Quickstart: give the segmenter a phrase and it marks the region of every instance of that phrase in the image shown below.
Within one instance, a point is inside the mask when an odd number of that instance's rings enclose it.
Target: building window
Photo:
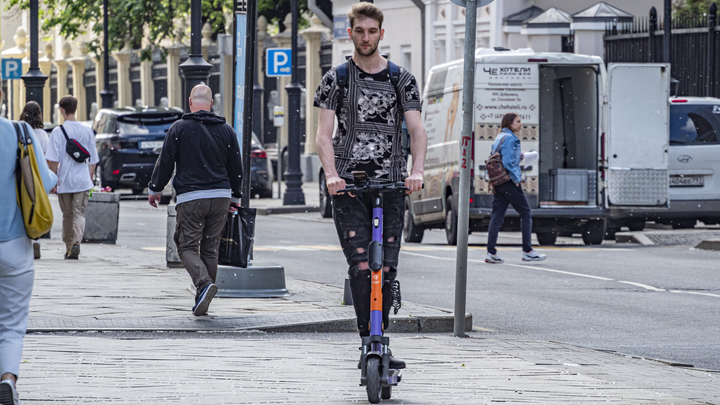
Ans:
[[[409,45],[404,45],[406,46],[402,46],[402,57],[401,66],[407,70],[407,71],[412,72],[412,57],[411,46]]]

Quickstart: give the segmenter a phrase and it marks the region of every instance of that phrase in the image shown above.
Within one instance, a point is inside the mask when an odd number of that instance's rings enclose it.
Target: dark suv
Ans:
[[[150,180],[155,164],[162,148],[165,136],[171,125],[182,117],[183,111],[179,109],[159,107],[142,107],[135,108],[127,107],[120,109],[104,109],[100,110],[93,124],[93,129],[96,134],[96,143],[100,161],[96,167],[96,177],[103,187],[109,186],[113,189],[128,188],[135,194],[142,193]]]

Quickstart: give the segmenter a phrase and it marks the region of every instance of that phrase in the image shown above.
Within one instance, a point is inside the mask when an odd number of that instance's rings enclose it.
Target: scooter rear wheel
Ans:
[[[384,399],[390,399],[392,394],[392,387],[390,386],[386,386],[388,387],[382,387],[381,398]]]
[[[382,388],[381,384],[380,361],[379,357],[369,357],[366,362],[367,389],[368,401],[373,404],[376,404],[380,402]]]

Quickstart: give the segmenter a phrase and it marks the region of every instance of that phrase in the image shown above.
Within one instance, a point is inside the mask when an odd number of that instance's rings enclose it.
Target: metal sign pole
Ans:
[[[461,137],[461,152],[459,166],[459,181],[457,243],[456,267],[454,330],[454,337],[465,337],[466,292],[467,288],[467,264],[469,216],[469,202],[471,182],[471,170],[473,162],[472,149],[474,85],[475,57],[477,8],[490,3],[494,0],[450,0],[466,9],[463,87],[463,123]]]

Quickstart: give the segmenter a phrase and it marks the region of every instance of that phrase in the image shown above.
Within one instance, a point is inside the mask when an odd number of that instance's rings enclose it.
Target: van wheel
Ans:
[[[328,218],[332,217],[332,199],[328,191],[327,187],[326,178],[323,172],[319,177],[319,209],[320,213],[323,218]]]
[[[536,232],[536,236],[538,240],[539,245],[544,246],[550,246],[555,245],[558,234],[555,232]]]
[[[607,240],[615,240],[616,234],[617,232],[621,231],[621,229],[616,227],[606,227],[606,230],[604,239]]]
[[[675,229],[690,229],[695,227],[697,221],[694,219],[686,220],[688,219],[684,219],[682,220],[673,220],[672,223],[672,228]]]
[[[605,236],[606,228],[606,224],[605,220],[591,220],[583,227],[582,234],[582,238],[585,245],[601,245]]]
[[[634,220],[630,220],[626,221],[629,230],[635,232],[644,230],[646,223],[645,219],[632,219]]]
[[[404,234],[404,241],[407,242],[419,243],[422,241],[424,233],[424,229],[414,223],[412,215],[410,211],[410,205],[409,196],[405,200]]]
[[[456,208],[454,206],[452,195],[447,197],[446,204],[445,227],[447,243],[452,246],[457,246],[457,238],[458,216]]]

